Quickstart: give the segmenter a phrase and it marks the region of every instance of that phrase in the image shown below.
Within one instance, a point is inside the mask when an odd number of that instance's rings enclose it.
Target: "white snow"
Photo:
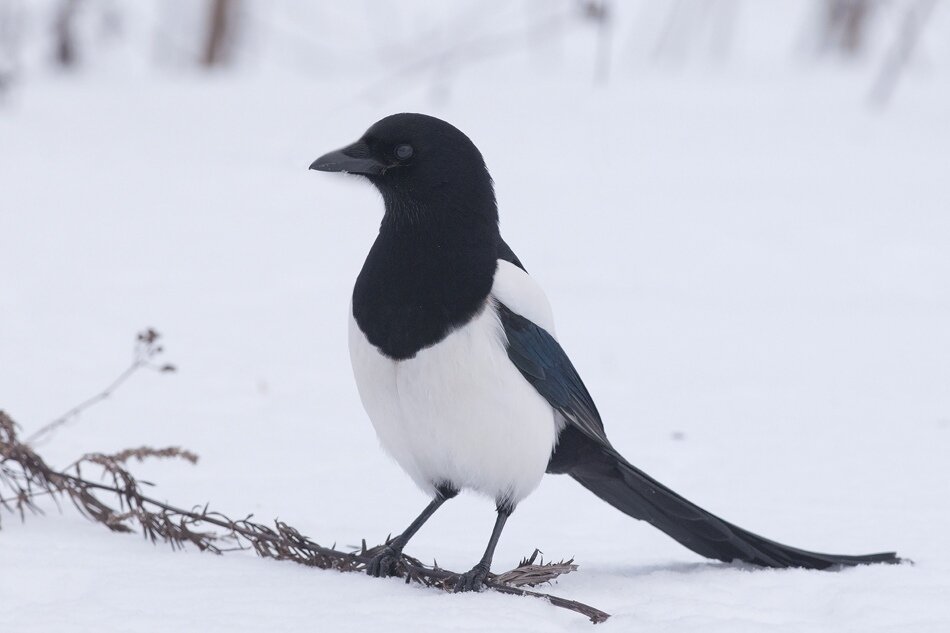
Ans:
[[[381,216],[378,195],[359,180],[306,171],[311,159],[356,138],[381,115],[422,110],[453,122],[480,145],[497,184],[504,236],[548,294],[563,342],[597,402],[614,445],[648,473],[715,513],[753,531],[795,546],[841,554],[896,550],[917,564],[825,572],[754,570],[705,561],[649,526],[621,515],[566,478],[547,477],[512,517],[497,551],[495,571],[507,569],[537,546],[550,558],[575,557],[581,567],[549,590],[613,613],[603,631],[947,631],[950,625],[950,258],[948,57],[935,54],[909,72],[886,111],[867,107],[873,66],[814,65],[742,52],[734,62],[670,68],[618,63],[606,85],[591,87],[592,33],[564,37],[562,66],[537,70],[536,53],[503,55],[459,69],[436,100],[427,75],[410,75],[365,94],[373,73],[289,71],[263,43],[254,69],[209,78],[116,65],[67,78],[34,72],[0,104],[0,405],[29,432],[104,386],[127,363],[134,333],[148,324],[162,331],[176,375],[142,374],[40,448],[51,464],[64,466],[85,451],[180,444],[201,454],[200,464],[146,463],[133,468],[163,499],[268,520],[277,516],[323,544],[378,542],[406,526],[428,500],[381,450],[355,390],[346,345],[348,295]],[[233,554],[221,557],[151,545],[136,536],[117,535],[44,501],[45,516],[3,517],[0,544],[0,630],[39,631],[590,630],[585,619],[536,600],[492,594],[459,595]],[[491,501],[465,494],[446,504],[406,549],[415,556],[464,571],[480,556],[495,518]],[[737,47],[744,52],[766,38],[757,32]]]

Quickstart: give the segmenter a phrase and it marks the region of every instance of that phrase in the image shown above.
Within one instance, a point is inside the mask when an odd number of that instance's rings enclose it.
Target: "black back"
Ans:
[[[498,242],[498,259],[506,261],[513,264],[522,270],[527,272],[521,261],[504,240],[499,235]]]

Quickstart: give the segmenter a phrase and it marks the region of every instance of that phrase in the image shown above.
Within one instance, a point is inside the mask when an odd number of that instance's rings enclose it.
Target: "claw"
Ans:
[[[387,545],[371,559],[366,568],[366,573],[371,576],[376,577],[386,577],[396,575],[396,566],[401,557],[401,552]]]
[[[456,583],[454,590],[455,593],[474,591],[480,591],[485,588],[485,582],[490,574],[489,566],[479,563],[471,570],[461,575]]]

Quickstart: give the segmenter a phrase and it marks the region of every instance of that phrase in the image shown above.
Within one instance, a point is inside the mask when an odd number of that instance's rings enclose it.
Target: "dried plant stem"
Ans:
[[[143,366],[139,361],[136,361],[125,370],[107,387],[97,394],[78,404],[27,437],[27,443],[34,444],[55,431],[86,409],[109,397],[113,391],[117,388]]]
[[[95,395],[78,404],[37,430],[26,438],[26,443],[36,445],[40,440],[47,439],[61,427],[75,418],[85,410],[108,398],[124,383],[133,375],[143,369],[150,369],[161,372],[175,372],[175,366],[170,364],[158,365],[153,360],[164,351],[162,346],[158,342],[161,336],[155,329],[149,328],[137,334],[132,363],[105,388]]]
[[[385,544],[370,548],[364,543],[358,551],[347,552],[318,545],[285,522],[275,521],[273,527],[252,521],[252,515],[237,521],[203,506],[187,510],[143,494],[140,484],[123,464],[129,459],[180,458],[194,463],[198,456],[177,447],[158,449],[143,447],[110,455],[97,453],[86,455],[62,472],[51,468],[30,445],[19,440],[16,423],[0,410],[0,486],[13,491],[13,498],[0,498],[0,508],[18,512],[23,518],[27,509],[40,512],[33,500],[38,496],[68,497],[82,514],[116,532],[130,532],[138,528],[151,542],[163,541],[178,549],[189,543],[203,551],[221,553],[237,549],[253,549],[259,556],[280,560],[290,560],[304,565],[347,572],[364,572],[373,557]],[[572,560],[555,563],[538,562],[539,552],[535,552],[512,571],[488,577],[487,587],[503,593],[541,598],[554,606],[585,615],[594,623],[605,621],[610,615],[589,605],[523,588],[549,582],[578,568]],[[395,567],[396,575],[405,580],[444,590],[452,590],[461,574],[435,566],[429,566],[410,556],[403,555]],[[96,467],[105,473],[107,484],[83,476],[83,467]],[[95,493],[111,493],[118,503],[111,505]]]

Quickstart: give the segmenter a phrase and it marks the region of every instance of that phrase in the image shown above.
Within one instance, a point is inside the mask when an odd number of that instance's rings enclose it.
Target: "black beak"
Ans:
[[[346,147],[326,154],[317,159],[310,165],[309,169],[328,172],[342,172],[354,174],[373,175],[380,175],[385,171],[387,166],[373,158],[369,146],[362,140]]]

